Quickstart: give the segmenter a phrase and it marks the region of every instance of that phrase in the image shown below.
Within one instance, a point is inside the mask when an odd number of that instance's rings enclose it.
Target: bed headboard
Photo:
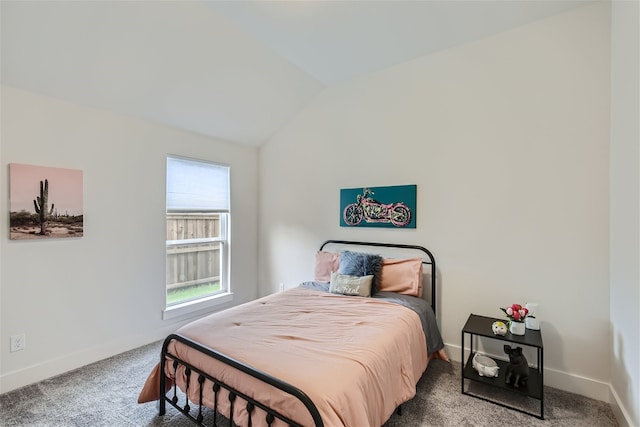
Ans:
[[[425,298],[430,304],[435,316],[436,312],[436,263],[433,254],[427,249],[421,246],[413,245],[372,242],[366,242],[339,240],[327,240],[320,246],[320,250],[335,252],[340,252],[346,250],[369,253],[378,254],[384,257],[393,258],[422,258],[425,274],[431,289],[430,298]],[[423,299],[428,293],[424,292]]]

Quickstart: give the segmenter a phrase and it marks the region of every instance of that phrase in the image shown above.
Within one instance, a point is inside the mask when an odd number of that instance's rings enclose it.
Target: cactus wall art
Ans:
[[[47,229],[47,221],[49,216],[53,214],[54,206],[53,202],[51,205],[51,209],[52,210],[48,211],[48,181],[46,178],[44,182],[40,180],[40,196],[37,196],[37,199],[33,201],[34,203],[35,210],[38,215],[39,220],[40,224],[40,235],[46,235]]]
[[[48,238],[83,237],[83,174],[81,170],[46,167],[20,164],[9,164],[10,194],[10,240],[24,240]]]

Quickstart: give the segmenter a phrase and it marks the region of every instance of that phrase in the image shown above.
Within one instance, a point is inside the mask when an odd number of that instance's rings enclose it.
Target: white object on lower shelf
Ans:
[[[494,377],[498,377],[498,372],[499,368],[496,362],[492,359],[486,356],[476,353],[473,358],[472,363],[472,367],[477,371],[479,376]]]

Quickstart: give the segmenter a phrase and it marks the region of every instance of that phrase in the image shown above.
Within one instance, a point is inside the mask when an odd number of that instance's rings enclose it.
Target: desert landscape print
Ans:
[[[17,164],[9,164],[10,193],[10,240],[53,238],[83,237],[83,172],[79,170]]]

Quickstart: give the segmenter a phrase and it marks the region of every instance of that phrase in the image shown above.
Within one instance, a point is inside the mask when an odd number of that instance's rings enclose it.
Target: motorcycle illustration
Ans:
[[[363,219],[369,223],[391,223],[397,227],[403,227],[409,224],[411,220],[411,210],[408,206],[401,202],[397,203],[384,204],[370,197],[375,193],[368,188],[363,188],[363,194],[357,194],[357,203],[352,203],[346,206],[343,212],[344,221],[351,226],[357,226]]]

